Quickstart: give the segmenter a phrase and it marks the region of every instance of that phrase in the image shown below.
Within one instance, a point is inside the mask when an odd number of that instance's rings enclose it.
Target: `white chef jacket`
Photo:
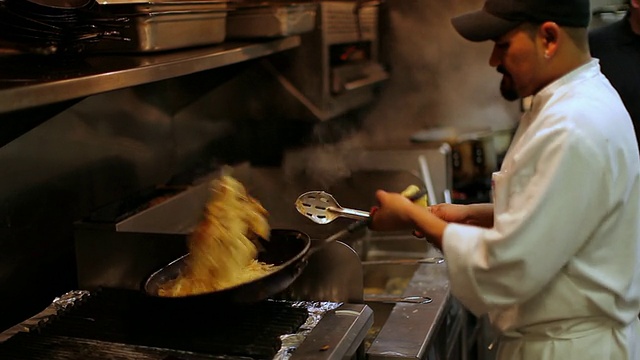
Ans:
[[[494,227],[489,229],[459,224],[448,224],[443,235],[443,252],[447,261],[452,293],[474,314],[487,314],[501,334],[499,359],[581,359],[640,359],[640,324],[637,317],[640,312],[640,161],[632,122],[615,90],[601,73],[598,60],[593,60],[550,84],[533,97],[531,109],[524,114],[500,170],[493,176],[494,204]]]

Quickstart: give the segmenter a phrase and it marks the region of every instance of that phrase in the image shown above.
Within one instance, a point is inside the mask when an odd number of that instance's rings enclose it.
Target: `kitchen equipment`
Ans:
[[[104,360],[127,359],[164,360],[230,359],[256,360],[275,359],[361,359],[363,339],[373,321],[372,311],[367,305],[330,302],[269,300],[253,304],[227,304],[223,306],[210,306],[205,309],[175,308],[170,304],[157,302],[136,290],[105,288],[89,292],[83,290],[73,291],[62,295],[43,311],[19,324],[13,329],[0,333],[0,359],[54,360]],[[319,346],[329,345],[325,351],[318,351]]]
[[[292,230],[273,230],[269,240],[260,239],[261,248],[257,260],[278,266],[277,270],[261,278],[226,289],[200,294],[176,297],[165,297],[158,295],[158,291],[162,285],[178,276],[186,264],[188,254],[181,257],[151,275],[144,285],[144,292],[151,296],[172,301],[183,300],[198,302],[203,301],[209,304],[214,301],[253,302],[272,296],[285,289],[298,277],[307,263],[309,256],[323,247],[330,243],[343,240],[352,234],[368,226],[370,218],[366,218],[352,223],[344,229],[320,241],[317,246],[310,248],[310,238],[305,234]],[[419,199],[426,194],[426,190],[422,189],[407,198],[412,201]]]
[[[34,2],[27,0],[5,0],[0,2],[0,30],[3,34],[0,48],[13,49],[17,53],[30,53],[44,55],[74,53],[79,53],[87,51],[94,47],[96,43],[103,39],[109,38],[113,41],[122,41],[119,31],[125,26],[128,19],[115,17],[99,13],[96,9],[96,5],[94,1],[51,2],[52,5],[47,5],[48,2]]]
[[[224,41],[226,34],[226,19],[229,8],[226,1],[214,0],[165,1],[161,0],[135,0],[131,1],[117,0],[101,0],[99,4],[102,12],[114,16],[124,16],[130,18],[130,26],[122,29],[121,34],[128,41],[112,41],[108,39],[104,39],[97,44],[94,50],[98,52],[153,52],[220,43]]]
[[[390,303],[393,304],[400,303],[423,304],[427,304],[433,301],[431,298],[423,296],[402,296],[402,297],[386,295],[365,295],[365,301],[369,303],[370,302]]]
[[[69,9],[78,8],[82,8],[94,0],[27,0],[27,1],[41,5],[50,7],[59,8],[71,8]]]
[[[364,211],[346,208],[341,207],[332,195],[323,191],[309,191],[299,196],[295,203],[296,209],[303,215],[307,217],[316,223],[321,224],[327,224],[340,217],[344,217],[359,220],[369,218],[369,213]]]
[[[211,304],[216,302],[231,303],[250,303],[259,301],[278,293],[288,287],[300,274],[306,265],[310,251],[310,239],[306,234],[292,230],[283,230],[273,229],[269,241],[261,239],[260,244],[262,248],[258,256],[258,260],[278,267],[276,270],[267,275],[252,281],[222,290],[201,294],[177,297],[165,297],[158,295],[158,291],[165,283],[178,277],[187,264],[188,254],[181,257],[151,275],[144,285],[144,292],[152,297],[172,302],[187,301],[193,305],[204,304]]]
[[[370,2],[361,7],[354,1],[323,1],[317,1],[318,7],[313,30],[301,35],[301,45],[290,52],[279,54],[262,63],[282,86],[283,102],[292,104],[287,110],[287,115],[295,119],[310,118],[322,121],[330,119],[374,101],[376,88],[389,78],[388,72],[379,61],[378,39],[379,2]]]
[[[426,156],[420,155],[418,159],[420,169],[422,178],[426,185],[427,193],[428,205],[433,205],[437,204],[436,196],[431,174]]]
[[[159,288],[168,281],[175,279],[186,264],[188,254],[181,257],[151,275],[145,283],[143,289],[146,294],[156,298],[171,301],[180,301],[185,300],[195,305],[203,303],[208,304],[215,302],[254,302],[262,300],[274,295],[290,286],[300,274],[306,265],[310,256],[328,244],[346,239],[350,235],[365,228],[369,223],[369,218],[352,223],[344,229],[318,242],[316,246],[310,248],[310,239],[306,234],[293,230],[273,230],[269,240],[260,239],[261,250],[257,260],[278,266],[276,270],[265,276],[252,281],[222,290],[199,294],[176,297],[165,297],[158,295]],[[422,190],[409,198],[413,201],[423,196],[426,192]]]
[[[499,169],[502,158],[510,145],[513,129],[493,130],[489,128],[471,128],[438,127],[421,130],[411,135],[411,141],[415,143],[448,143],[452,149],[452,164],[453,186],[456,191],[459,201],[482,202],[490,201],[489,195],[491,174]]]
[[[269,3],[250,3],[243,5],[238,4],[235,10],[228,15],[226,31],[227,33],[227,38],[239,39],[250,38],[264,38],[288,36],[305,33],[310,31],[314,28],[316,15],[317,3],[291,3],[287,4]]]
[[[310,191],[299,196],[295,203],[297,211],[304,216],[319,224],[327,224],[341,216],[362,221],[366,225],[370,217],[369,213],[364,211],[346,208],[341,207],[332,195],[322,191]],[[421,190],[415,194],[408,197],[412,202],[419,199],[426,194],[429,190]]]
[[[89,290],[105,287],[115,287],[141,291],[151,274],[184,256],[189,251],[186,245],[189,234],[197,226],[208,197],[210,176],[203,180],[197,180],[197,184],[186,186],[175,184],[169,188],[161,186],[106,205],[75,224],[76,261],[79,288]],[[362,297],[362,271],[357,253],[343,242],[334,242],[307,256],[308,260],[300,280],[293,283],[286,294],[280,294],[289,299],[311,299],[360,303]],[[281,227],[294,228],[300,217],[288,200],[275,204],[267,201],[267,208],[278,214],[289,210],[291,221],[283,222],[273,218],[275,228]],[[252,171],[242,176],[241,166],[233,170],[262,199],[271,191],[254,187],[254,182],[269,183],[262,172]],[[317,239],[330,235],[316,234],[311,243],[313,247]],[[332,271],[318,271],[325,268],[329,263]],[[293,239],[297,243],[302,239]],[[290,253],[291,259],[296,254]],[[262,254],[261,256],[277,256]]]
[[[414,259],[394,259],[376,260],[372,260],[362,261],[363,265],[405,265],[428,264],[440,264],[444,262],[444,257],[426,257],[428,258]]]

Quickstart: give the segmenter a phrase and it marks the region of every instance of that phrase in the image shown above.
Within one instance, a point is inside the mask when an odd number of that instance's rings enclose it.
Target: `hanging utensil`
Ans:
[[[365,293],[364,300],[366,304],[366,302],[385,303],[389,303],[393,304],[398,303],[428,304],[432,302],[432,298],[424,296],[404,296],[402,297],[390,295],[366,295]]]
[[[332,195],[323,191],[310,191],[299,196],[295,203],[297,211],[314,222],[320,224],[327,224],[339,217],[343,217],[360,220],[369,218],[369,213],[364,211],[346,208],[341,207]]]
[[[428,195],[427,200],[428,198],[428,205],[436,205],[437,201],[436,200],[435,192],[427,160],[424,155],[420,155],[418,159],[421,173],[424,182],[425,182]]]
[[[428,258],[412,259],[393,259],[375,260],[371,260],[363,261],[361,265],[405,265],[428,264],[440,264],[445,261],[443,257],[426,257]]]

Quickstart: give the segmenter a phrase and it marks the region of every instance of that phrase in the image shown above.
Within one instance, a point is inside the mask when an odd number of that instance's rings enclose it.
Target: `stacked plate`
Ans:
[[[126,26],[127,18],[106,17],[96,11],[97,4],[92,0],[0,0],[0,47],[23,53],[51,54],[86,52],[100,40],[106,38],[111,38],[115,41],[121,41],[120,30]]]

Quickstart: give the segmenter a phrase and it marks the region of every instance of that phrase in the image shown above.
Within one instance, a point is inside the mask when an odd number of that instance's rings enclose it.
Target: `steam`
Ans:
[[[318,146],[294,151],[287,153],[283,163],[283,168],[287,179],[292,179],[296,177],[303,177],[308,186],[323,189],[327,189],[333,184],[343,179],[349,178],[353,172],[358,170],[358,165],[348,161],[348,154],[365,147],[361,140],[365,140],[363,136],[355,136],[351,138],[335,144],[322,144]]]
[[[475,43],[469,42],[457,34],[450,23],[451,16],[478,9],[484,4],[481,0],[463,1],[388,0],[391,26],[390,49],[380,49],[390,52],[391,78],[381,97],[366,120],[365,128],[373,141],[383,143],[392,140],[405,140],[417,130],[434,127],[447,126],[470,128],[488,127],[493,129],[511,127],[518,118],[518,104],[506,102],[499,93],[499,83],[501,76],[488,64],[493,42]]]
[[[387,53],[391,67],[391,77],[380,96],[365,117],[361,131],[338,144],[324,145],[309,149],[299,150],[286,157],[284,163],[285,171],[291,175],[305,173],[326,187],[337,181],[345,178],[355,171],[354,164],[345,163],[345,156],[366,146],[382,146],[392,143],[408,143],[412,133],[429,128],[447,126],[462,128],[482,128],[501,129],[514,127],[519,115],[518,103],[509,103],[500,96],[499,85],[501,76],[488,64],[493,42],[475,43],[469,42],[457,34],[450,23],[451,16],[481,8],[484,0],[455,1],[399,0],[387,0],[390,19],[390,40],[382,43],[380,53]]]

